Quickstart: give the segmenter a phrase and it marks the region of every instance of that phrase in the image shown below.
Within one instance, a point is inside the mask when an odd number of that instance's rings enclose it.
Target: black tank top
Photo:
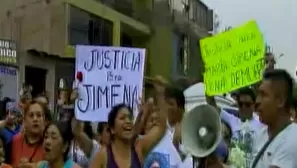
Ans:
[[[110,144],[107,148],[107,168],[119,168],[114,158],[113,152]],[[132,153],[131,158],[131,167],[129,168],[141,168],[141,164],[137,154],[134,146],[132,146],[131,151]]]

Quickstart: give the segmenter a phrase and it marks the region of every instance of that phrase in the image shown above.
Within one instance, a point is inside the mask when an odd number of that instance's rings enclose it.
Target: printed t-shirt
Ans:
[[[68,155],[71,159],[83,168],[88,168],[89,166],[90,161],[91,161],[95,154],[99,151],[100,147],[97,141],[96,140],[92,140],[93,145],[90,157],[87,157],[83,151],[79,148],[78,144],[75,144],[74,146],[74,141],[71,142],[70,149]]]
[[[221,110],[221,119],[228,123],[230,125],[232,132],[232,138],[235,142],[246,145],[245,146],[245,150],[247,162],[247,168],[248,166],[249,168],[253,158],[253,146],[256,144],[255,139],[256,135],[265,125],[261,123],[256,113],[253,113],[253,118],[250,120],[245,121],[247,122],[242,122],[241,119],[231,114],[230,114],[224,110]]]
[[[149,154],[145,160],[144,164],[144,168],[152,168],[150,167],[157,168],[178,168],[182,163],[181,159],[178,152],[175,147],[172,141],[172,133],[168,130],[167,130],[163,137],[159,142],[153,149]]]
[[[21,159],[26,159],[32,162],[38,162],[43,160],[44,151],[42,147],[42,143],[41,143],[34,145],[29,145],[25,143],[24,135],[21,132],[13,137],[12,143],[11,160],[12,166],[15,167],[20,163]]]
[[[296,168],[297,166],[297,145],[296,141],[297,135],[297,124],[293,123],[288,126],[281,132],[277,135],[269,145],[259,160],[256,166],[256,168],[264,168],[272,166],[276,166],[282,168]],[[269,139],[268,135],[268,131],[267,127],[265,127],[259,132],[258,133],[256,137],[256,142],[254,148],[254,158],[260,150],[268,140]]]

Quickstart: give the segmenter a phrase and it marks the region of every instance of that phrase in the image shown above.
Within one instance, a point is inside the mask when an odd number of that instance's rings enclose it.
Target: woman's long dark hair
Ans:
[[[123,103],[116,105],[111,109],[111,110],[108,116],[108,126],[110,129],[114,128],[115,124],[115,121],[117,116],[119,112],[122,108],[127,108],[131,115],[133,116],[133,111],[131,107]],[[110,134],[111,136],[111,140],[113,140],[113,136],[114,135]]]
[[[47,127],[45,131],[46,133],[46,131],[51,125],[55,125],[58,129],[60,133],[63,140],[63,144],[66,145],[66,144],[68,145],[66,150],[64,154],[63,153],[63,158],[65,162],[68,158],[68,154],[70,149],[71,142],[73,138],[73,136],[71,126],[71,121],[57,121],[59,122],[50,123]]]

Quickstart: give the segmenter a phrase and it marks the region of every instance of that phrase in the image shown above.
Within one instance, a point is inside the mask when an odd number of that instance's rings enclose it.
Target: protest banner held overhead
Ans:
[[[109,112],[114,105],[121,103],[125,103],[131,106],[136,114],[137,112],[137,102],[142,93],[143,77],[145,57],[145,49],[118,47],[85,46],[76,46],[76,72],[82,74],[82,81],[80,82],[78,87],[79,97],[75,105],[75,114],[78,119],[86,121],[107,121],[107,119]]]
[[[264,59],[265,46],[263,37],[255,21],[249,21],[249,22],[241,26],[219,34],[217,35],[200,40],[201,52],[205,67],[204,77],[205,89],[206,94],[211,95],[216,95],[226,93],[239,88],[250,85],[258,81],[262,78],[264,68]]]

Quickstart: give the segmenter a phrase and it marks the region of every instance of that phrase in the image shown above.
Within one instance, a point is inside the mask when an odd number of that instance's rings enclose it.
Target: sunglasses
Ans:
[[[238,106],[241,107],[248,107],[248,108],[252,106],[252,103],[250,102],[238,102]]]

